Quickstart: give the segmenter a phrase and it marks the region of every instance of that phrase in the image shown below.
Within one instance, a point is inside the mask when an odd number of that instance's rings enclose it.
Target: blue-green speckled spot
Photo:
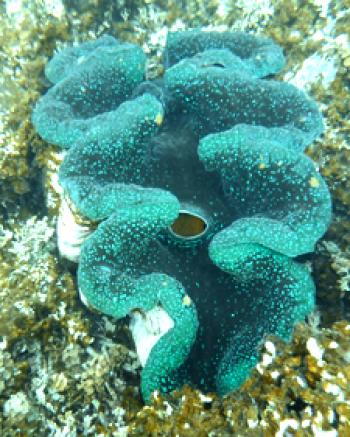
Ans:
[[[209,135],[201,140],[199,146],[199,156],[208,171],[218,170],[221,174],[223,190],[236,214],[236,220],[228,228],[216,235],[212,244],[221,245],[228,252],[231,247],[241,243],[257,243],[292,257],[313,251],[315,242],[324,234],[329,225],[331,217],[331,205],[329,191],[324,181],[315,168],[314,164],[307,156],[293,152],[271,138],[266,138],[262,129],[243,125],[238,125],[231,130]]]
[[[235,56],[227,50],[209,50],[183,60],[166,71],[165,76],[165,84],[168,91],[173,97],[173,105],[192,117],[193,128],[203,135],[228,129],[238,124],[245,124],[269,128],[275,140],[295,151],[301,151],[323,131],[323,122],[316,104],[301,91],[289,84],[270,80],[256,79],[235,63]]]
[[[164,57],[166,66],[169,67],[177,63],[182,59],[191,57],[206,50],[213,49],[227,49],[235,56],[239,63],[239,67],[243,64],[244,68],[248,68],[252,77],[263,77],[280,71],[284,66],[285,62],[282,49],[270,38],[262,37],[257,38],[256,36],[241,32],[202,32],[199,30],[190,30],[192,31],[174,32],[168,32],[167,41]]]
[[[65,60],[66,56],[60,55],[59,62],[51,61],[52,65],[47,68],[54,81],[60,79],[39,101],[33,112],[32,120],[36,129],[45,140],[66,148],[70,147],[84,136],[90,128],[105,122],[105,118],[110,116],[109,112],[115,109],[130,96],[135,86],[143,80],[144,76],[145,56],[141,48],[133,44],[121,43],[111,37],[104,37],[101,41],[84,45],[82,57],[77,60],[74,55],[70,65],[70,75],[67,68],[62,70],[62,59]],[[75,47],[74,54],[81,50]],[[72,54],[69,50],[68,55]]]
[[[61,184],[81,213],[90,219],[96,221],[107,217],[119,208],[130,203],[130,192],[132,192],[132,202],[140,188],[137,184],[142,184],[146,178],[142,171],[150,149],[149,138],[157,132],[159,122],[163,117],[163,109],[159,101],[149,94],[145,94],[133,100],[124,102],[115,110],[110,112],[69,150],[60,169],[59,175]]]
[[[184,304],[185,291],[181,283],[163,273],[159,273],[152,252],[158,250],[156,237],[158,232],[172,223],[177,216],[179,205],[176,198],[169,193],[158,189],[140,189],[132,202],[132,189],[130,189],[128,206],[120,208],[98,227],[97,231],[83,244],[78,272],[78,280],[80,291],[93,307],[116,318],[124,317],[135,309],[149,310],[157,305],[162,306],[175,323],[174,327],[160,339],[152,350],[142,374],[142,392],[145,399],[149,399],[150,393],[162,385],[160,381],[181,365],[188,354],[195,339],[198,325],[196,310],[193,303]]]

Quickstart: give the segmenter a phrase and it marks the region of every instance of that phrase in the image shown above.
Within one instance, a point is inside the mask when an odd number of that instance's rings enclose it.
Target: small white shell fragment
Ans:
[[[320,437],[338,437],[338,431],[334,429],[335,430],[328,430],[330,431],[322,430],[324,429],[317,427],[314,423],[312,426],[312,430],[315,436]]]
[[[129,325],[135,345],[137,354],[142,367],[144,367],[151,351],[154,346],[164,334],[174,327],[174,321],[161,306],[157,306],[152,309],[143,313],[135,310],[131,314],[131,320]]]
[[[7,417],[18,418],[18,420],[22,420],[26,414],[30,411],[30,405],[27,396],[22,390],[16,393],[11,395],[9,399],[4,403],[3,412],[4,416]]]
[[[337,342],[333,341],[331,341],[328,346],[329,349],[335,349],[339,347],[339,344]]]
[[[259,423],[258,420],[248,419],[247,422],[247,424],[250,429],[255,428],[256,428]]]
[[[276,355],[276,349],[274,343],[270,341],[267,341],[265,344],[266,351],[271,355],[274,356]]]
[[[81,246],[86,239],[91,234],[92,230],[89,226],[77,224],[73,214],[66,200],[62,198],[59,215],[57,223],[57,238],[58,248],[61,256],[73,262],[78,262],[80,254],[80,250]]]
[[[323,355],[324,353],[324,349],[318,344],[316,339],[314,337],[310,337],[307,341],[306,346],[307,349],[311,356],[312,356],[317,360],[322,360]]]
[[[305,380],[299,376],[296,376],[296,380],[299,385],[303,388],[306,388],[307,386],[307,384]]]
[[[290,434],[287,432],[288,428],[292,428],[293,430],[297,430],[299,427],[299,422],[295,419],[289,418],[281,421],[279,425],[280,427],[278,431],[276,432],[275,436],[278,437],[283,437]]]
[[[271,372],[270,375],[271,376],[273,380],[278,380],[276,379],[280,376],[280,372],[277,370],[275,370]]]
[[[213,399],[211,396],[205,395],[199,392],[199,396],[200,400],[204,403],[210,403],[214,400]]]
[[[342,390],[341,389],[338,385],[331,383],[328,382],[324,384],[324,388],[325,392],[331,394],[335,396],[338,396],[342,394]]]

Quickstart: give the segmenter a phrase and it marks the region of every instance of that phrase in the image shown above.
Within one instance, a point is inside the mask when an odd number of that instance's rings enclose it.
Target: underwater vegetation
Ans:
[[[140,47],[107,36],[61,51],[46,65],[46,76],[54,85],[39,101],[33,112],[33,123],[44,140],[68,149],[58,175],[66,202],[73,216],[82,217],[96,228],[80,247],[78,285],[82,297],[90,306],[116,318],[131,316],[131,328],[143,368],[141,387],[146,402],[154,390],[169,391],[186,383],[225,394],[241,385],[257,362],[259,346],[268,333],[289,340],[296,321],[301,321],[314,308],[315,288],[307,268],[292,258],[314,251],[314,245],[327,229],[331,218],[331,202],[327,186],[310,159],[301,152],[324,131],[322,119],[315,102],[294,86],[265,78],[284,67],[282,49],[269,39],[241,33],[186,31],[169,33],[164,55],[164,77],[145,82],[146,57]],[[77,245],[72,231],[67,228],[65,238],[71,238],[73,248]]]
[[[128,430],[128,435],[135,436],[151,435],[160,436],[183,435],[187,437],[214,435],[222,436],[239,435],[249,436],[302,435],[318,436],[323,434],[345,436],[350,434],[350,408],[347,400],[350,388],[348,383],[350,367],[346,356],[349,350],[349,325],[345,322],[338,322],[329,329],[319,330],[302,323],[296,325],[291,342],[285,343],[276,338],[268,340],[262,350],[262,360],[254,370],[249,378],[240,389],[220,399],[215,393],[205,395],[187,386],[165,397],[158,394],[153,397],[151,404],[144,407],[130,424]]]

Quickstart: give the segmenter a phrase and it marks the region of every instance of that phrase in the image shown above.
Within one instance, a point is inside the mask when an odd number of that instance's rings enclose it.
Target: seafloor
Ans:
[[[1,193],[0,254],[0,432],[1,436],[200,436],[350,436],[350,428],[350,91],[350,0],[299,0],[191,0],[187,1],[109,0],[2,0],[0,4],[0,61],[1,65],[0,118],[0,189]],[[89,311],[82,305],[76,292],[75,267],[58,257],[55,235],[55,224],[59,204],[56,176],[60,160],[58,149],[43,142],[34,131],[30,121],[31,108],[46,87],[42,68],[55,51],[73,42],[84,41],[107,32],[122,39],[140,44],[151,59],[148,72],[155,75],[167,29],[181,29],[194,27],[243,30],[270,35],[285,49],[288,64],[278,77],[305,89],[319,102],[326,124],[326,133],[306,151],[316,161],[332,192],[334,215],[330,229],[318,245],[315,253],[309,261],[317,287],[317,310],[306,323],[296,326],[292,343],[286,344],[275,338],[268,339],[261,353],[261,361],[241,388],[223,399],[186,387],[166,398],[156,395],[149,406],[143,406],[139,391],[139,365],[126,324]]]

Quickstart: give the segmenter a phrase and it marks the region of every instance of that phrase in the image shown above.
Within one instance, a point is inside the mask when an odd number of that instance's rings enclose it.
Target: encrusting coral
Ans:
[[[47,77],[56,83],[38,103],[33,114],[33,122],[42,137],[69,149],[60,170],[60,182],[67,196],[81,215],[94,222],[102,222],[81,247],[78,277],[80,293],[89,305],[117,318],[131,314],[135,342],[144,342],[138,337],[140,329],[151,334],[142,374],[142,393],[146,401],[155,389],[168,391],[186,382],[223,394],[241,385],[258,359],[257,348],[266,334],[276,334],[288,340],[296,322],[303,319],[314,308],[314,286],[307,269],[290,258],[312,251],[315,243],[327,229],[331,214],[331,203],[327,187],[311,161],[300,152],[323,131],[322,120],[315,103],[293,86],[261,78],[279,70],[284,63],[281,51],[271,40],[239,34],[191,31],[170,35],[165,54],[167,68],[163,79],[143,83],[145,56],[136,45],[121,43],[108,36],[63,52],[46,67]]]

